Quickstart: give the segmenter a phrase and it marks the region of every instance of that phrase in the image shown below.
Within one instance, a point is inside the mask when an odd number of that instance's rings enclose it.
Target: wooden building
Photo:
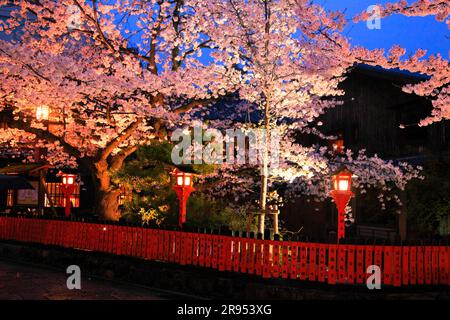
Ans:
[[[369,155],[376,154],[384,159],[400,160],[415,164],[421,164],[431,157],[448,159],[450,154],[450,121],[443,121],[424,127],[418,126],[419,121],[429,115],[431,110],[431,102],[426,98],[402,92],[401,87],[405,84],[424,80],[424,76],[361,65],[353,69],[346,80],[341,84],[346,93],[343,98],[344,104],[326,112],[319,120],[323,122],[322,131],[328,134],[341,136],[345,147],[356,151],[365,149]],[[388,210],[382,211],[374,193],[363,196],[357,195],[351,202],[355,222],[348,231],[354,237],[383,238],[387,239],[406,238],[406,218],[404,213],[397,215]],[[336,212],[331,200],[324,203],[316,203],[300,197],[296,202],[285,204],[280,216],[286,229],[294,231],[301,230],[300,234],[321,240],[333,238],[336,228]],[[303,144],[327,143],[311,136],[302,137]]]
[[[45,163],[12,163],[0,169],[0,174],[11,175],[18,175],[24,177],[35,189],[20,189],[16,190],[10,189],[0,191],[0,212],[15,214],[23,214],[40,216],[45,215],[62,216],[66,200],[63,193],[61,183],[61,179],[58,175],[58,170]],[[75,214],[80,207],[80,195],[82,190],[86,190],[82,181],[77,183],[70,200]]]

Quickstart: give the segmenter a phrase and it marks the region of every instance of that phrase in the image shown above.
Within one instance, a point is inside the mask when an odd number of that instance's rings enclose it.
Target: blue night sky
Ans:
[[[351,21],[348,24],[344,32],[349,37],[352,44],[365,46],[370,49],[379,48],[389,48],[396,43],[407,49],[407,54],[411,53],[420,48],[427,49],[429,54],[441,53],[444,57],[448,57],[448,53],[450,49],[450,40],[446,36],[450,38],[450,32],[445,23],[437,21],[434,16],[422,17],[407,17],[399,15],[396,15],[381,19],[381,29],[375,29],[371,30],[367,27],[365,22],[360,22],[356,24]],[[377,4],[383,4],[397,1],[375,0],[315,0],[314,2],[323,5],[326,9],[337,10],[347,9],[346,14],[347,18],[351,20],[355,15],[366,10],[370,5]],[[414,1],[409,0],[410,3]]]
[[[437,21],[434,16],[420,17],[408,17],[400,15],[395,15],[381,19],[381,29],[368,29],[366,22],[360,22],[356,24],[352,21],[354,16],[366,10],[370,6],[376,4],[384,4],[399,1],[397,0],[313,0],[313,2],[321,5],[328,10],[334,10],[345,11],[348,22],[343,34],[349,38],[352,45],[360,45],[369,49],[382,48],[388,49],[397,44],[407,49],[406,55],[412,54],[419,48],[426,49],[428,54],[433,54],[440,53],[444,58],[448,58],[450,47],[450,31],[447,27],[446,23]],[[209,61],[207,49],[200,60],[205,62]],[[409,4],[417,0],[408,0]]]

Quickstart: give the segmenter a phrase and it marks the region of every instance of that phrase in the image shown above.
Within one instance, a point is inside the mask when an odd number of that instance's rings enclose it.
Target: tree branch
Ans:
[[[111,158],[110,163],[110,171],[115,172],[122,168],[124,162],[127,157],[137,150],[137,146],[136,145],[128,147],[122,150],[116,155]]]
[[[98,157],[99,161],[106,161],[108,157],[114,150],[116,148],[123,142],[131,136],[142,122],[143,122],[143,118],[138,118],[137,120],[133,122],[124,130],[122,132],[119,136],[109,142],[109,143],[103,150],[99,150],[99,154]]]
[[[39,138],[44,139],[50,142],[58,142],[69,155],[73,156],[78,159],[81,158],[81,154],[79,150],[65,141],[62,137],[59,137],[46,130],[32,127],[29,124],[29,122],[25,122],[21,120],[14,120],[12,119],[8,121],[8,127],[21,130],[35,135]]]
[[[181,114],[181,113],[189,111],[194,108],[204,106],[210,103],[212,103],[216,101],[216,99],[212,98],[208,98],[210,99],[200,99],[194,100],[172,111],[176,114]]]
[[[17,61],[24,67],[31,71],[35,76],[48,82],[51,82],[50,79],[42,75],[33,67],[29,64],[16,60]],[[0,52],[2,52],[7,56],[10,58],[15,60],[12,55],[11,55],[7,52],[4,50],[0,48]]]

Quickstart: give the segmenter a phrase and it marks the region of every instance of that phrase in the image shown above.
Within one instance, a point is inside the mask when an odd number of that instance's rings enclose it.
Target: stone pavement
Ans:
[[[81,300],[161,300],[177,298],[177,296],[156,290],[132,285],[98,279],[93,279],[83,275],[83,270],[81,270],[81,290],[69,290],[66,285],[66,280],[70,275],[62,271],[57,271],[30,265],[26,265],[8,261],[0,260],[0,300],[68,300],[68,299]]]

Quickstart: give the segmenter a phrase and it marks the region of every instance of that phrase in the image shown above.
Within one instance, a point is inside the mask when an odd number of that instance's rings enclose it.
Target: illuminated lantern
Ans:
[[[331,195],[337,208],[338,214],[338,221],[337,240],[341,239],[345,237],[345,209],[348,205],[349,201],[354,195],[351,190],[352,184],[352,173],[344,168],[332,176],[332,188]]]
[[[336,139],[338,140],[334,140],[332,144],[333,151],[337,154],[342,154],[344,149],[344,140],[342,139]]]
[[[172,188],[176,193],[178,197],[179,201],[179,226],[181,230],[186,221],[186,211],[187,201],[189,196],[195,189],[193,186],[193,174],[183,172],[175,168],[171,173],[174,179],[174,184]]]
[[[76,187],[76,177],[78,177],[74,174],[64,173],[61,172],[59,173],[62,179],[62,191],[64,195],[65,201],[65,217],[69,219],[71,212],[71,197]]]
[[[75,181],[76,176],[72,174],[64,174],[62,178],[62,181],[63,185],[73,185]]]
[[[36,110],[36,119],[39,121],[45,121],[49,119],[49,107],[45,105],[41,105],[43,106],[38,106]]]
[[[344,140],[342,136],[342,134],[338,134],[336,139],[331,140],[329,141],[329,145],[331,148],[334,154],[337,155],[343,154],[344,150]]]

